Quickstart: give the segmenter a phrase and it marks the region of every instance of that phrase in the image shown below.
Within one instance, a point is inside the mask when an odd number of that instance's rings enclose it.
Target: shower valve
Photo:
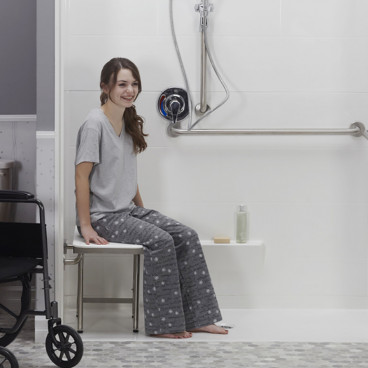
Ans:
[[[160,113],[165,119],[169,120],[173,123],[175,123],[182,120],[188,115],[189,111],[188,96],[186,91],[180,88],[169,88],[160,94],[158,101],[158,109]]]

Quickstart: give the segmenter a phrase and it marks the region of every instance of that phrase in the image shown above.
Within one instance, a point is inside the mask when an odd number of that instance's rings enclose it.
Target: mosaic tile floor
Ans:
[[[185,367],[202,368],[206,367],[215,368],[263,367],[272,368],[351,368],[368,367],[368,345],[359,343],[259,343],[255,344],[242,342],[221,343],[217,342],[199,342],[195,343],[179,341],[162,341],[158,342],[85,342],[84,346],[85,350],[83,358],[77,367],[84,368],[107,367],[111,368],[124,367],[171,367],[178,368]],[[43,345],[19,340],[9,346],[17,357],[21,368],[45,368],[54,366],[48,358]]]
[[[368,368],[368,343],[364,334],[362,340],[349,340],[349,330],[345,328],[339,333],[334,332],[338,339],[328,342],[320,340],[310,340],[287,342],[289,340],[259,340],[250,338],[249,331],[252,328],[250,322],[245,329],[237,317],[238,322],[235,328],[231,329],[227,337],[218,337],[205,334],[195,334],[192,339],[176,341],[167,339],[155,339],[144,336],[143,332],[138,334],[126,333],[120,336],[115,336],[115,340],[109,340],[109,334],[96,335],[87,331],[81,335],[84,342],[84,355],[77,368],[95,368],[99,367],[118,368],[132,368],[136,367],[145,368],[169,367],[176,368],[306,368]],[[55,367],[48,357],[44,344],[40,342],[35,343],[34,336],[34,321],[29,320],[15,341],[8,346],[18,360],[20,368],[38,368]],[[366,331],[364,320],[360,319],[362,327]],[[350,328],[356,331],[356,326],[350,322]],[[340,339],[340,335],[345,336],[345,340]],[[304,336],[313,336],[304,332]],[[288,337],[297,335],[289,333]],[[279,329],[278,338],[282,335]],[[126,330],[130,330],[131,322]],[[295,331],[299,329],[294,325]],[[262,325],[258,323],[258,329]]]
[[[109,342],[85,341],[83,358],[77,367],[82,368],[95,368],[99,367],[118,368],[131,368],[135,367],[146,368],[168,367],[179,368],[237,368],[241,367],[254,368],[353,368],[368,367],[368,343],[349,343],[265,342],[256,343],[246,342],[208,342],[183,340],[179,341],[165,340],[153,341],[121,341]],[[24,331],[8,348],[16,355],[20,368],[38,368],[55,367],[49,359],[43,344],[34,342],[30,332]]]

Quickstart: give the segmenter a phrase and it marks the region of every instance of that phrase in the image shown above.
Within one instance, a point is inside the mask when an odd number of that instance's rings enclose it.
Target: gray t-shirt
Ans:
[[[115,132],[111,124],[101,108],[95,108],[88,115],[85,122],[80,128],[77,137],[75,166],[82,162],[92,162],[94,165],[89,178],[90,186],[90,214],[92,223],[103,217],[105,214],[126,211],[131,209],[135,206],[132,200],[135,196],[137,191],[137,160],[134,152],[132,139],[130,135],[126,133],[124,127],[119,137]],[[77,225],[79,225],[78,215],[77,217]]]

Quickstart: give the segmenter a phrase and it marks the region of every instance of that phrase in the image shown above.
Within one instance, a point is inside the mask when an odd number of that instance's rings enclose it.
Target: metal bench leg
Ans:
[[[139,253],[134,255],[133,270],[133,301],[132,305],[133,309],[133,332],[138,332],[139,312],[139,288],[140,266],[140,257]]]
[[[84,255],[82,255],[80,260],[78,264],[78,280],[77,301],[77,308],[78,332],[81,333],[83,332],[83,280],[84,274],[83,276],[84,270]]]

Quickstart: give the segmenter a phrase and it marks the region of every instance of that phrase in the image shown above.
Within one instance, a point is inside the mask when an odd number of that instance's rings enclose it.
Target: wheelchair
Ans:
[[[61,320],[58,316],[58,305],[56,301],[50,302],[50,290],[48,268],[47,241],[44,205],[29,192],[0,190],[0,202],[15,203],[26,203],[38,207],[39,213],[39,223],[0,222],[0,283],[20,282],[22,286],[21,296],[17,310],[11,309],[0,303],[0,308],[10,320],[12,326],[0,327],[0,368],[19,368],[17,360],[12,352],[6,348],[18,335],[29,316],[45,316],[48,321],[48,332],[45,343],[46,351],[51,361],[57,366],[64,368],[73,367],[79,363],[83,355],[83,343],[81,338],[75,330],[68,326],[61,324]],[[31,281],[33,274],[42,274],[44,294],[45,310],[35,310],[31,308]]]

